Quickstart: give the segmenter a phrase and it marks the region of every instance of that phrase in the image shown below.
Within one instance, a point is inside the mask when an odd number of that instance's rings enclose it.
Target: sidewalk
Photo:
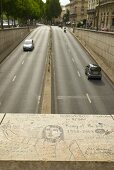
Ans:
[[[114,170],[114,116],[106,115],[73,115],[45,114],[8,114],[3,118],[4,114],[0,114],[0,121],[2,120],[0,127],[0,170],[39,170],[58,170],[62,169],[69,170]]]

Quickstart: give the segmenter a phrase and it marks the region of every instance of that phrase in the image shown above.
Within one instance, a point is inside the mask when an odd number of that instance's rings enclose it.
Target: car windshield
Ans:
[[[100,72],[101,70],[102,69],[98,66],[92,66],[94,67],[90,67],[90,70],[93,72]]]

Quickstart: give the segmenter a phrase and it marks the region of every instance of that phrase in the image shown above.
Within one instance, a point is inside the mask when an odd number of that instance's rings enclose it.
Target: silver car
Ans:
[[[34,48],[34,43],[32,39],[26,39],[23,46],[23,51],[32,51]]]

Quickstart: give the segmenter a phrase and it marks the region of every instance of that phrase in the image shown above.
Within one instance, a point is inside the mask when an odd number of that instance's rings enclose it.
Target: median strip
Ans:
[[[48,47],[48,51],[47,60],[46,70],[44,84],[44,88],[42,94],[43,92],[42,101],[41,110],[41,114],[51,114],[51,62],[52,48],[52,44],[51,40],[52,42],[51,34],[52,34],[50,29],[50,39]]]

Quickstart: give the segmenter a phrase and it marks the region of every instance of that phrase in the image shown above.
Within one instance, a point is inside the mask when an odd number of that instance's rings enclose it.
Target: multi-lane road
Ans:
[[[50,28],[48,27],[40,27],[36,29],[27,37],[27,39],[32,38],[34,41],[35,47],[33,51],[31,52],[23,52],[23,42],[14,50],[0,66],[0,112],[3,113],[38,113],[39,108],[39,104],[41,96],[42,87],[44,75],[47,56],[48,45]]]
[[[96,80],[87,80],[87,78],[84,71],[85,70],[85,66],[89,64],[90,63],[96,63],[92,59],[85,51],[71,34],[67,31],[65,34],[61,28],[53,27],[53,47],[55,75],[55,92],[56,96],[55,99],[56,103],[55,107],[56,109],[56,113],[63,114],[71,113],[80,114],[114,114],[114,87],[108,79],[103,73],[103,76],[102,81]]]
[[[63,29],[55,26],[51,27],[52,31],[52,47],[53,67],[52,74],[54,75],[54,79],[52,79],[54,88],[52,88],[52,98],[54,105],[53,113],[64,114],[114,114],[114,86],[103,73],[103,77],[101,81],[97,80],[88,80],[84,72],[85,66],[89,63],[96,63],[92,59],[81,46],[69,31],[67,29],[67,33],[64,33]],[[48,53],[50,34],[50,27],[46,26],[42,26],[31,32],[31,34],[26,38],[31,38],[34,40],[35,46],[34,50],[31,52],[23,52],[22,48],[23,46],[23,41],[0,65],[0,113],[38,113],[39,109],[39,104],[41,99],[43,82],[45,71],[45,69]]]

